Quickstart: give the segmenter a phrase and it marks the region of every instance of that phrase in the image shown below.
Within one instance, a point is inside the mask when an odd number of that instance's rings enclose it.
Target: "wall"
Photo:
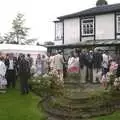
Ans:
[[[64,44],[66,44],[79,43],[80,41],[80,22],[79,18],[74,18],[72,19],[68,19],[64,20]]]
[[[81,40],[82,41],[94,40],[94,37],[82,37]]]
[[[58,40],[54,41],[55,45],[62,45],[63,44],[63,40]]]
[[[107,14],[103,15],[98,15],[95,17],[96,29],[96,38],[97,40],[102,39],[115,39],[115,27],[114,22],[115,24],[114,14]]]
[[[115,17],[114,13],[109,13],[111,14],[97,15],[95,17],[95,38],[96,40],[115,39]],[[64,22],[64,44],[70,44],[79,43],[80,41],[80,19],[78,18],[72,18],[70,19],[65,19]],[[86,36],[88,37],[83,37],[82,36],[81,41],[91,40],[94,40],[94,35],[93,37],[89,36],[91,37]],[[62,40],[58,41],[55,41],[55,44],[58,45],[62,44]]]

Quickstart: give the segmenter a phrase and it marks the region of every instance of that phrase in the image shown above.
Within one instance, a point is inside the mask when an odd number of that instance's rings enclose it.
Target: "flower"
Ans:
[[[110,69],[111,72],[115,72],[113,71],[117,70],[118,66],[119,65],[115,62],[111,62]]]
[[[35,78],[34,80],[33,78],[32,82],[36,82]]]
[[[37,80],[38,83],[42,82],[40,81],[42,80]]]
[[[48,77],[50,76],[48,74],[44,74],[43,77],[43,78]]]
[[[114,85],[115,87],[119,87],[120,85],[120,78],[116,78],[114,82]]]

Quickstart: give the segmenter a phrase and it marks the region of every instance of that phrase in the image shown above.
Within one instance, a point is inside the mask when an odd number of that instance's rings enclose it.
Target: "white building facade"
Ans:
[[[83,11],[64,16],[58,17],[59,21],[55,22],[55,43],[58,43],[58,45],[74,44],[80,43],[81,41],[96,40],[94,41],[101,40],[120,40],[120,4],[112,4],[114,5],[109,5],[97,6]]]

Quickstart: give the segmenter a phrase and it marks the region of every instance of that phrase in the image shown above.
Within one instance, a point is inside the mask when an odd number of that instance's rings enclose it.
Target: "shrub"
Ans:
[[[60,88],[64,88],[63,87],[61,83],[57,78],[58,77],[53,76],[46,75],[42,76],[32,77],[29,81],[29,83],[33,92],[37,93],[35,94],[42,96],[40,97],[53,96],[60,95],[61,94],[63,89]]]

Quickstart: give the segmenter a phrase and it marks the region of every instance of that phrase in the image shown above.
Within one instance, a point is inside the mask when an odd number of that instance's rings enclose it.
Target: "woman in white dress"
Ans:
[[[75,58],[72,52],[71,55],[68,60],[68,72],[73,72],[74,62],[75,62]]]
[[[37,75],[41,75],[42,73],[42,66],[41,55],[39,53],[36,60],[36,73]]]
[[[42,74],[46,74],[47,72],[47,57],[46,59],[45,55],[42,55],[41,61],[42,67]]]
[[[6,67],[3,61],[3,57],[1,55],[0,58],[0,92],[3,92],[1,93],[6,92],[6,88],[7,82],[5,78],[6,71]]]

